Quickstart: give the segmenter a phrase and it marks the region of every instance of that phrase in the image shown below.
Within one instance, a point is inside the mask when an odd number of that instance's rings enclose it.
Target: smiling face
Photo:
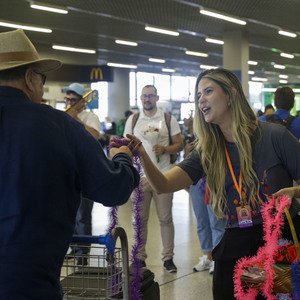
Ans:
[[[225,93],[225,91],[214,81],[210,79],[204,77],[199,81],[197,92],[198,106],[206,122],[211,123],[217,124],[221,127],[231,124],[232,116],[232,112],[231,112],[229,95]]]
[[[159,99],[159,96],[157,95],[155,90],[154,87],[145,87],[142,89],[141,102],[145,111],[151,111],[155,109],[156,109],[156,103]]]

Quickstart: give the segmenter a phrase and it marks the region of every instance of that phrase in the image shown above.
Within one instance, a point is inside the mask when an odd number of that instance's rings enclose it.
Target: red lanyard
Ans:
[[[242,199],[242,178],[241,173],[240,171],[239,178],[239,184],[237,184],[237,181],[234,173],[233,170],[230,158],[228,154],[227,148],[225,143],[225,152],[227,161],[230,171],[233,181],[239,194],[240,198],[241,201]]]

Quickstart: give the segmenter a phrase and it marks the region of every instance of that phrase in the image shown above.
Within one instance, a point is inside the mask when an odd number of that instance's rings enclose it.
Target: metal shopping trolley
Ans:
[[[72,246],[80,247],[81,249],[85,248],[89,253],[76,255],[72,254],[67,254],[64,261],[61,272],[61,282],[64,299],[85,299],[83,300],[96,299],[106,300],[113,299],[121,299],[130,300],[129,279],[129,269],[128,246],[127,236],[125,230],[120,227],[116,227],[112,232],[105,235],[95,236],[74,236],[72,242]],[[119,237],[121,246],[116,248],[116,243]]]

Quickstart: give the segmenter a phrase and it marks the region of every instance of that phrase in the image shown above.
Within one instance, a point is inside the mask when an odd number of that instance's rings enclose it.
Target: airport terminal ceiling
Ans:
[[[137,65],[137,71],[144,71],[160,73],[162,68],[171,68],[176,70],[175,75],[182,75],[195,76],[201,71],[200,65],[222,66],[222,45],[205,42],[206,37],[222,40],[226,31],[243,31],[248,38],[249,46],[249,60],[256,61],[258,65],[249,65],[249,70],[254,71],[254,75],[249,75],[250,80],[252,76],[268,78],[268,84],[278,84],[279,74],[288,76],[288,84],[296,84],[300,82],[300,0],[294,0],[191,0],[187,1],[179,0],[47,0],[40,1],[14,0],[0,0],[0,25],[4,22],[52,29],[52,33],[45,33],[26,31],[26,33],[38,49],[42,56],[46,54],[62,59],[66,63],[75,62],[80,65],[89,64],[105,65],[109,62]],[[240,25],[211,17],[200,13],[200,8],[246,21],[247,25]],[[52,45],[57,45],[96,50],[95,54],[86,54],[67,52],[52,49]],[[68,14],[60,14],[34,9],[29,6],[33,3],[39,5],[59,6],[68,10]],[[145,30],[145,26],[166,29],[179,33],[178,37]],[[288,37],[278,34],[279,29],[297,34],[295,38]],[[115,40],[123,40],[137,43],[136,47],[116,43]],[[185,51],[207,53],[207,57],[187,55]],[[164,59],[164,63],[149,62],[149,58]],[[280,56],[281,52],[293,55],[294,59]],[[0,32],[12,30],[8,27],[0,26]],[[274,64],[285,66],[284,70],[274,68]]]

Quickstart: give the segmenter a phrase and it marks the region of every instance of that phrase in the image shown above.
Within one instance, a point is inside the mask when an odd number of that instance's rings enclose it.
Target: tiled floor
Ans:
[[[148,227],[148,239],[146,248],[148,255],[146,263],[148,268],[155,273],[155,280],[160,284],[160,290],[161,300],[212,300],[212,294],[211,290],[212,282],[212,275],[208,275],[208,271],[200,272],[193,272],[192,267],[198,263],[199,256],[202,255],[198,238],[196,232],[196,220],[194,216],[189,194],[185,189],[174,193],[173,208],[173,216],[175,227],[175,252],[174,261],[178,269],[177,273],[167,273],[163,268],[161,258],[161,249],[160,230],[154,205],[152,205]],[[108,223],[108,209],[99,204],[95,203],[93,211],[93,234],[97,235],[105,233]],[[130,250],[133,243],[133,231],[131,221],[132,217],[130,201],[120,207],[118,215],[120,223],[120,226],[124,228],[127,234]]]

